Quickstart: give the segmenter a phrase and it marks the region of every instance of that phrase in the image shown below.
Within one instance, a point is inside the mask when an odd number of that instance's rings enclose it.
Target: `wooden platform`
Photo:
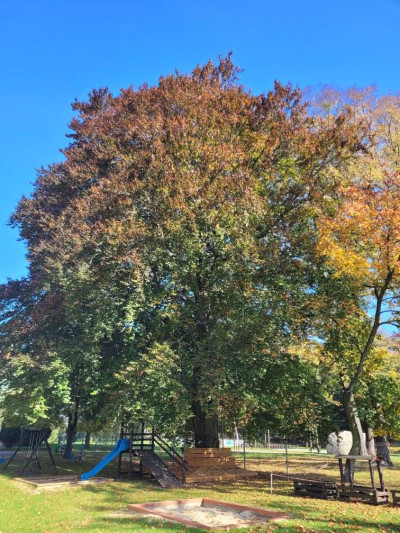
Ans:
[[[231,448],[185,448],[184,457],[188,465],[188,471],[186,472],[185,483],[197,483],[234,480],[241,479],[253,478],[257,476],[259,472],[246,470],[237,466],[235,460],[231,455]],[[178,471],[176,474],[179,475]]]
[[[190,471],[186,476],[186,483],[197,483],[221,481],[225,481],[243,479],[247,479],[254,478],[258,476],[258,472],[254,471],[245,470],[241,468],[219,469],[198,468],[194,471]]]
[[[228,466],[228,465],[235,466],[235,461],[231,454],[231,448],[185,448],[184,457],[190,467],[199,467]]]

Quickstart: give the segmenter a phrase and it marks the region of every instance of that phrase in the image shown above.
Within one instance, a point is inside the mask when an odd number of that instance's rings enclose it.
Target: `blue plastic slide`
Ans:
[[[93,468],[89,471],[81,475],[81,480],[87,480],[96,475],[100,471],[120,453],[129,449],[130,447],[130,443],[129,439],[120,438],[117,442],[113,450],[104,458]]]

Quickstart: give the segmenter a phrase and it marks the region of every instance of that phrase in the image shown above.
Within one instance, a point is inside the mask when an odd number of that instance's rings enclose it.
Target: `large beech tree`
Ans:
[[[306,336],[314,313],[311,308],[315,275],[315,216],[336,184],[336,174],[361,146],[360,124],[345,110],[332,120],[309,115],[299,90],[277,83],[268,94],[253,95],[236,82],[237,71],[229,56],[215,66],[211,61],[190,73],[161,77],[157,86],[125,89],[116,98],[106,89],[92,91],[87,102],[75,102],[70,146],[63,151],[65,161],[40,170],[32,197],[22,199],[13,218],[27,244],[31,279],[42,285],[43,291],[61,291],[67,320],[82,329],[77,341],[81,350],[108,342],[108,350],[97,350],[97,367],[109,373],[108,398],[102,400],[122,415],[167,424],[183,418],[192,424],[196,447],[218,446],[218,417],[256,409],[257,399],[249,393],[260,379],[265,379],[265,360],[285,349],[289,342]],[[113,339],[123,337],[112,351]]]

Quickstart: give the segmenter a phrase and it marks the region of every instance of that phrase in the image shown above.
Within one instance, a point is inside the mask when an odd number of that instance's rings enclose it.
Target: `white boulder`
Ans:
[[[326,449],[328,454],[339,455],[346,455],[349,453],[352,446],[352,435],[350,431],[340,431],[339,433],[333,432],[328,436]]]

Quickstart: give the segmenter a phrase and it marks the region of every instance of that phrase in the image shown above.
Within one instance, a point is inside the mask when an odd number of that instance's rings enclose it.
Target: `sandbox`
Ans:
[[[133,504],[128,505],[128,510],[141,513],[159,516],[168,520],[207,530],[226,530],[247,527],[288,518],[290,516],[281,512],[261,509],[237,504],[205,498],[196,498],[194,499],[189,499]]]

